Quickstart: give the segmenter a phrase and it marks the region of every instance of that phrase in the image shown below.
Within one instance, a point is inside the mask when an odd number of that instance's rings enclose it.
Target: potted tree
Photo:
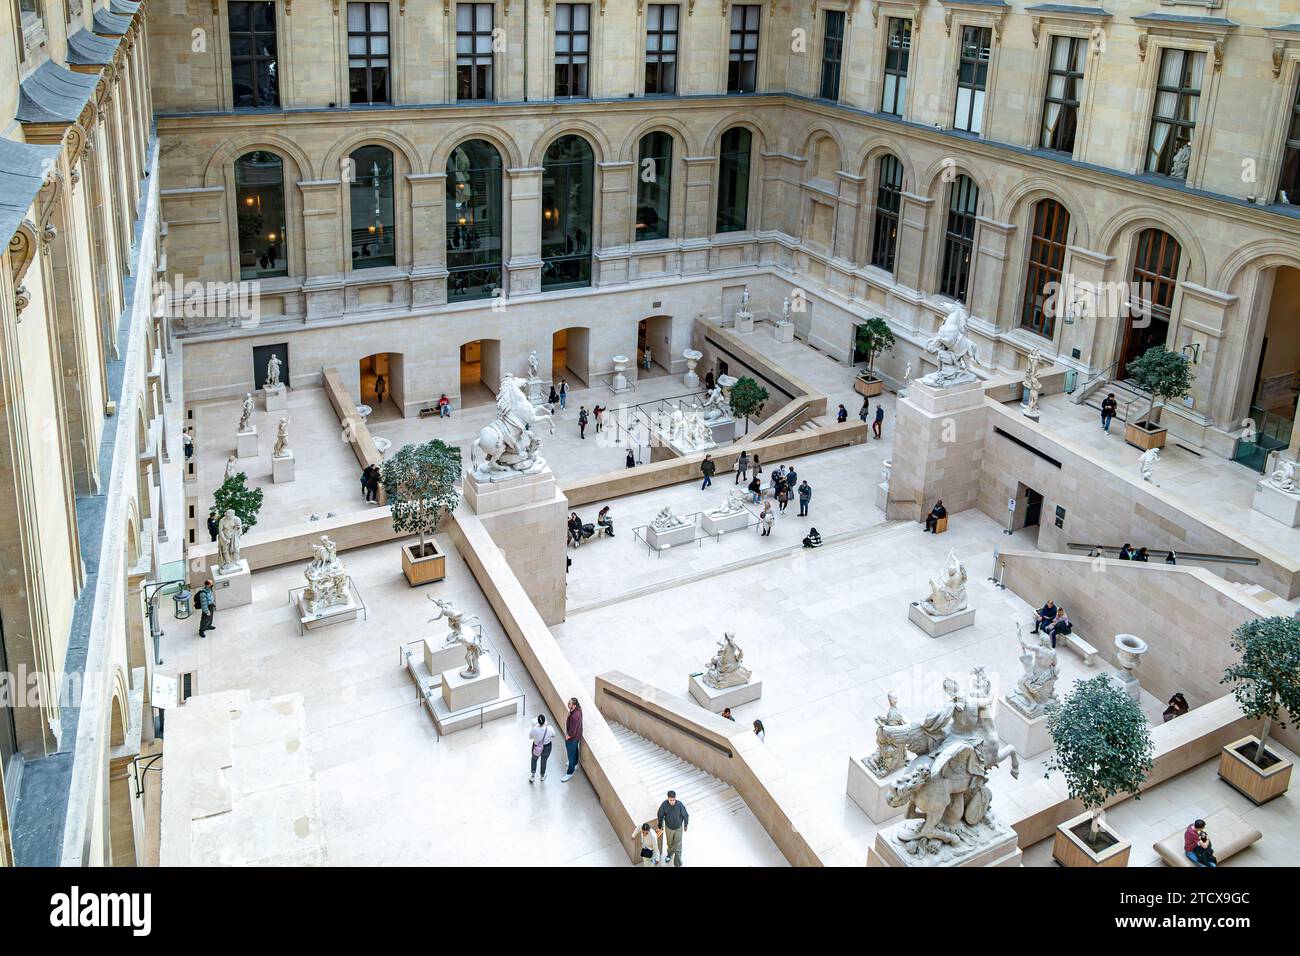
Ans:
[[[1156,423],[1157,402],[1162,404],[1173,399],[1180,399],[1188,394],[1193,380],[1190,363],[1185,355],[1167,350],[1162,344],[1150,348],[1134,361],[1128,364],[1126,371],[1138,388],[1148,393],[1150,398],[1146,413],[1136,421],[1127,421],[1125,427],[1125,442],[1144,450],[1165,447],[1168,430]]]
[[[1300,722],[1300,619],[1272,617],[1249,621],[1238,627],[1230,638],[1230,646],[1241,654],[1240,660],[1226,668],[1222,683],[1232,684],[1232,692],[1243,712],[1250,718],[1263,720],[1259,737],[1247,736],[1224,747],[1220,758],[1219,777],[1256,803],[1261,804],[1283,794],[1288,789],[1292,763],[1267,746],[1272,722],[1284,727],[1288,716],[1293,723]]]
[[[214,493],[214,503],[219,518],[228,510],[233,510],[242,523],[243,533],[247,533],[257,522],[257,517],[263,502],[263,491],[259,488],[249,489],[246,485],[246,474],[241,471],[224,480]]]
[[[855,334],[855,354],[866,354],[867,368],[856,377],[854,385],[855,391],[867,398],[879,396],[883,389],[883,382],[874,375],[874,362],[877,356],[893,349],[895,342],[895,337],[884,318],[874,317],[857,326]]]
[[[1153,748],[1147,719],[1136,702],[1106,674],[1078,682],[1064,702],[1048,712],[1047,725],[1056,749],[1046,764],[1047,772],[1061,771],[1071,798],[1083,803],[1086,812],[1057,826],[1053,846],[1053,858],[1064,867],[1126,867],[1131,846],[1102,820],[1104,804],[1117,794],[1130,793],[1137,800],[1139,789],[1151,769]]]
[[[412,587],[445,578],[445,557],[431,537],[436,531],[441,517],[458,505],[461,496],[454,486],[461,473],[461,450],[437,439],[421,445],[407,444],[382,464],[382,482],[391,509],[394,531],[417,534],[420,540],[402,546],[403,572]]]
[[[733,414],[742,417],[745,421],[745,432],[747,435],[750,416],[759,416],[769,396],[767,390],[761,387],[752,377],[740,377],[732,387],[730,393],[730,404]]]

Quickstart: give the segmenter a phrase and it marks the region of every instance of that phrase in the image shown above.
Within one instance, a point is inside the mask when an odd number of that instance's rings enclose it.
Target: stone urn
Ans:
[[[694,349],[688,348],[683,351],[682,355],[687,363],[687,371],[684,376],[684,384],[689,388],[698,388],[700,381],[699,377],[695,370],[698,362],[703,358],[703,353]]]
[[[1150,649],[1145,641],[1135,635],[1129,634],[1117,634],[1114,641],[1118,662],[1123,669],[1119,677],[1126,691],[1134,700],[1138,700],[1140,695],[1140,687],[1137,679],[1133,672],[1139,664],[1141,657]]]
[[[381,455],[385,454],[392,446],[392,440],[382,437],[376,437],[373,439],[377,450]]]
[[[629,363],[629,357],[622,355],[617,355],[612,357],[612,361],[615,374],[612,385],[615,392],[625,391],[630,387],[624,373]]]

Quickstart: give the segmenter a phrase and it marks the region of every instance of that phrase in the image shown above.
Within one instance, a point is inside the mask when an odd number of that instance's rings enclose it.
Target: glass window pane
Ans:
[[[283,163],[279,156],[265,151],[255,151],[241,157],[235,164],[236,198],[240,264],[240,278],[244,280],[287,274],[287,243],[285,235],[286,216]]]

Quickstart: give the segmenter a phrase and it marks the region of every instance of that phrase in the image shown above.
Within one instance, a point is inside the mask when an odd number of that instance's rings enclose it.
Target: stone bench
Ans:
[[[1096,648],[1081,637],[1077,632],[1062,636],[1066,645],[1081,656],[1088,667],[1094,666],[1098,652]]]
[[[1222,809],[1206,818],[1206,826],[1218,864],[1262,839],[1262,834],[1232,810]],[[1186,857],[1184,849],[1184,827],[1152,846],[1158,855],[1168,866],[1192,868],[1194,864]]]

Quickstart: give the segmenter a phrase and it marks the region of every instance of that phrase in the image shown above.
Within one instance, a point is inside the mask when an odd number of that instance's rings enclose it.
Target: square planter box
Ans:
[[[402,562],[403,572],[412,587],[443,580],[445,576],[445,555],[439,550],[433,541],[426,543],[426,552],[422,557],[419,553],[420,546],[418,542],[402,546]]]
[[[1165,447],[1168,430],[1160,426],[1148,427],[1148,422],[1125,423],[1125,442],[1144,451],[1154,448],[1161,448]]]
[[[1073,831],[1079,827],[1087,828],[1090,824],[1091,814],[1086,812],[1059,825],[1056,829],[1053,846],[1053,857],[1061,866],[1086,868],[1095,867],[1127,867],[1131,845],[1125,841],[1103,820],[1100,825],[1100,830],[1114,840],[1113,844],[1100,851],[1095,851]]]
[[[1224,747],[1221,753],[1219,777],[1258,806],[1281,795],[1288,789],[1292,763],[1273,750],[1267,750],[1267,755],[1277,760],[1264,769],[1260,767],[1251,759],[1260,741],[1256,736],[1246,736]]]
[[[854,379],[854,390],[859,394],[867,398],[876,397],[882,394],[884,385],[883,381],[876,378],[859,376]]]

